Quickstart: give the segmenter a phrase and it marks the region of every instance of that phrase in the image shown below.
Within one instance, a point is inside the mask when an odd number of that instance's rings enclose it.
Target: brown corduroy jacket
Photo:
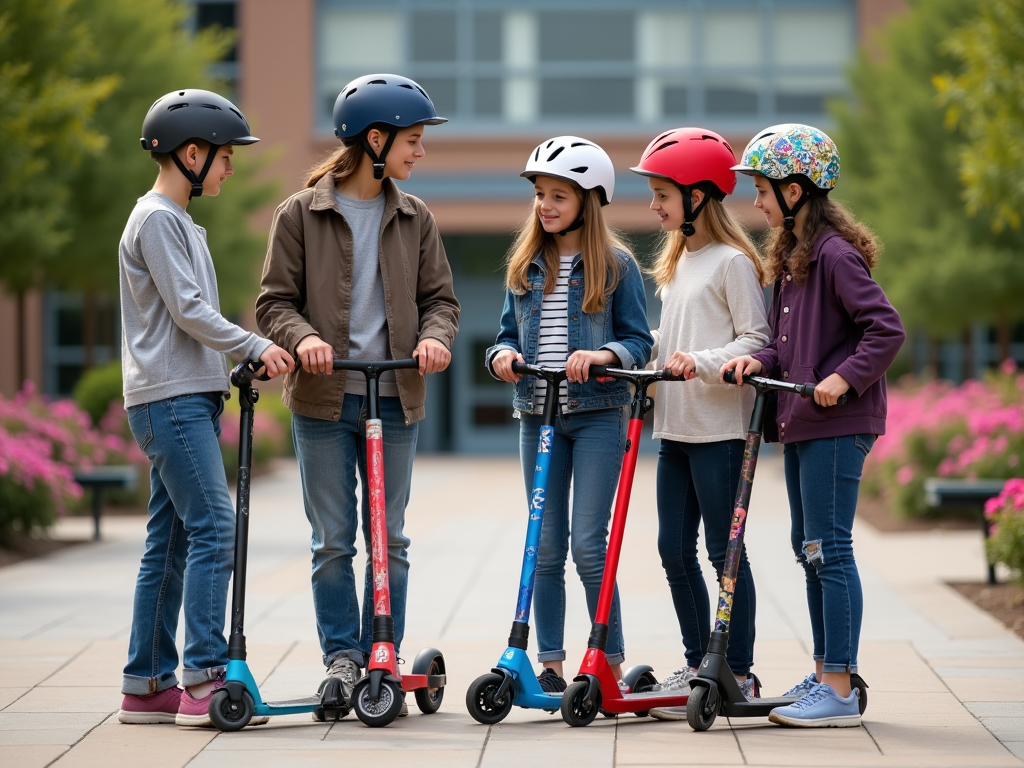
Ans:
[[[328,173],[313,187],[302,190],[284,201],[275,211],[256,309],[258,330],[292,354],[303,337],[314,334],[333,346],[335,357],[348,358],[353,259],[352,232],[336,204],[334,178]],[[391,358],[409,358],[420,340],[432,337],[451,349],[458,327],[460,308],[453,291],[452,275],[436,224],[424,202],[399,190],[389,178],[383,184],[386,200],[381,226],[379,255]],[[307,374],[297,365],[295,372],[285,375],[283,401],[293,412],[313,418],[336,420],[340,417],[345,385],[345,371],[336,371],[333,376]],[[407,424],[424,418],[425,382],[417,370],[397,370],[396,381]]]

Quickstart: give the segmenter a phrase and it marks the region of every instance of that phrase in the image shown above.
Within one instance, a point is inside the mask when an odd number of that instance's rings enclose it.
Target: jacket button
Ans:
[[[579,318],[577,315],[573,315],[571,319],[572,319],[572,321],[576,322],[580,319]]]
[[[793,280],[792,279],[792,275],[787,274],[786,276],[786,280],[789,281]]]
[[[781,432],[780,430],[780,438],[784,438],[785,437],[785,433],[783,429]]]
[[[575,408],[579,406],[579,402],[577,401],[572,401],[569,403],[570,407]]]
[[[783,343],[787,342],[787,337],[788,336],[784,335],[780,338]]]
[[[784,379],[788,379],[789,375],[788,371],[784,371],[783,373],[783,377]]]
[[[784,307],[783,310],[783,312],[788,314],[789,312],[789,307]]]
[[[782,422],[780,425],[780,426],[783,430],[786,426],[785,422]]]

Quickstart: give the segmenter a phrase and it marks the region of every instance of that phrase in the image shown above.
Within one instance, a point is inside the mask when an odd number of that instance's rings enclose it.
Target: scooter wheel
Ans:
[[[399,716],[404,699],[400,686],[386,680],[381,682],[379,697],[375,700],[369,697],[369,677],[363,677],[355,686],[352,699],[357,717],[366,725],[372,727],[382,727],[390,724]]]
[[[214,726],[223,732],[232,732],[240,730],[249,724],[253,716],[254,710],[254,702],[250,694],[246,691],[242,692],[240,703],[233,703],[227,690],[222,688],[213,693],[209,707],[209,716]]]
[[[444,685],[436,688],[421,688],[414,691],[416,703],[421,712],[425,714],[433,714],[440,708],[444,694]],[[443,657],[438,654],[432,658],[428,667],[421,672],[416,663],[413,668],[413,674],[425,674],[429,676],[445,675],[445,669]]]
[[[561,706],[561,713],[564,721],[569,725],[575,727],[588,726],[596,717],[600,707],[600,696],[599,692],[589,704],[585,700],[589,683],[584,681],[574,683],[567,688],[562,697]]]
[[[506,692],[504,699],[496,701],[495,696],[503,680],[502,676],[496,673],[488,673],[477,678],[471,685],[467,691],[466,698],[466,705],[469,712],[474,719],[481,724],[492,725],[501,721],[511,712],[513,695],[511,688]]]
[[[630,684],[631,693],[641,693],[649,691],[657,684],[657,680],[652,671],[645,671],[636,678],[635,682],[631,681],[628,676],[624,677],[625,681]],[[647,717],[649,714],[649,710],[644,710],[635,712],[636,717]]]
[[[687,703],[687,720],[692,729],[699,732],[708,730],[713,724],[717,716],[720,703],[718,693],[705,686],[691,687]]]
[[[867,684],[857,673],[851,674],[851,682],[852,688],[858,691],[859,695],[858,699],[859,713],[863,715],[867,707],[868,699]]]

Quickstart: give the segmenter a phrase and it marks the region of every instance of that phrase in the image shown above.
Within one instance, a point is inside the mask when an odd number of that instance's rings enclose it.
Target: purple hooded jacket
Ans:
[[[779,393],[776,421],[765,425],[766,439],[784,443],[857,434],[884,435],[887,407],[884,375],[906,339],[902,322],[856,248],[830,229],[819,234],[810,257],[807,281],[798,286],[784,265],[783,276],[775,282],[769,318],[773,339],[767,347],[752,356],[762,364],[765,375],[794,383],[817,383],[836,372],[852,385],[845,404],[825,408],[792,393]]]

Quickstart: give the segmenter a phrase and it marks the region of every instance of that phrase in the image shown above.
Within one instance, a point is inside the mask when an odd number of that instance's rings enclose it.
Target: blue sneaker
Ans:
[[[819,684],[814,673],[811,673],[802,681],[787,691],[782,697],[790,697],[801,698]]]
[[[819,683],[809,692],[793,704],[773,709],[769,715],[769,720],[776,724],[800,727],[855,727],[861,724],[858,690],[854,690],[845,698],[839,696],[830,685]]]

